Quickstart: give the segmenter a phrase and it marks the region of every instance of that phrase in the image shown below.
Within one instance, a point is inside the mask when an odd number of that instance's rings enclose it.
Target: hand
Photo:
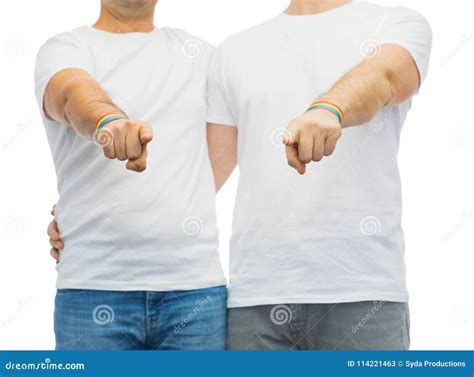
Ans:
[[[103,148],[104,154],[107,158],[123,161],[127,161],[126,168],[140,173],[146,169],[147,155],[147,145],[153,138],[153,131],[150,125],[144,122],[128,119],[120,119],[109,123],[101,128],[97,136],[97,140]]]
[[[286,152],[289,165],[294,168],[302,175],[306,173],[306,165],[313,161],[318,162],[322,160],[324,156],[329,156],[333,154],[338,140],[342,134],[341,125],[337,116],[326,110],[320,109],[314,109],[297,118],[290,123],[288,127],[288,135],[284,137],[283,141],[286,146]]]
[[[57,261],[55,262],[59,262],[60,256],[60,252],[64,247],[64,245],[60,238],[57,222],[54,218],[49,224],[47,230],[47,232],[50,238],[49,241],[52,247],[50,251],[51,256]],[[51,211],[51,215],[55,216],[55,205]]]

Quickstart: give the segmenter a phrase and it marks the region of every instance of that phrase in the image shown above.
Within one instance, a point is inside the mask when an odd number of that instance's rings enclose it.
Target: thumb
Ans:
[[[292,121],[289,125],[285,134],[283,138],[283,144],[287,146],[292,146],[298,143],[299,139],[299,129],[298,125],[296,121]]]
[[[153,137],[153,130],[149,124],[145,123],[141,123],[139,131],[139,135],[140,143],[142,144],[146,144],[152,141]]]
[[[129,160],[126,165],[126,169],[138,172],[142,172],[146,169],[147,163],[147,157],[148,153],[147,149],[147,145],[145,142],[141,147],[141,154],[138,158],[133,160]]]

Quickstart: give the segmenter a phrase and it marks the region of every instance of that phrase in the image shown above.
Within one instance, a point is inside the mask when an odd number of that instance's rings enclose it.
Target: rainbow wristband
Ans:
[[[337,116],[342,127],[344,120],[344,114],[341,108],[338,106],[332,103],[323,101],[317,101],[313,103],[312,103],[310,107],[308,108],[307,112],[314,109],[323,109],[329,111]]]
[[[99,133],[100,129],[107,124],[113,121],[120,119],[128,119],[127,117],[121,114],[115,113],[117,114],[111,113],[110,113],[102,115],[97,121],[96,126],[96,133]]]

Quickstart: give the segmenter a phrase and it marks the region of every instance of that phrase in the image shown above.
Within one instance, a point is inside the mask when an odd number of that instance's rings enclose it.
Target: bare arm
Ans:
[[[80,69],[74,69],[70,68],[62,71],[53,76],[50,80],[45,90],[43,106],[46,115],[50,118],[70,126],[79,134],[86,137],[90,137],[94,134],[95,128],[95,123],[99,117],[105,113],[117,113],[126,114],[120,109],[114,105],[112,101],[95,80],[86,72]]]
[[[325,94],[319,97],[318,100],[334,103],[343,110],[345,116],[343,128],[363,125],[369,121],[384,107],[398,104],[408,99],[415,94],[420,84],[420,76],[415,62],[407,50],[397,45],[382,45],[377,56],[366,59],[347,73]],[[308,112],[291,122],[288,129],[291,136],[285,139],[288,163],[301,174],[305,173],[306,165],[312,161],[319,161],[325,156],[331,155],[334,151],[338,140],[341,136],[341,126],[338,118],[333,114],[325,110],[317,109]]]
[[[46,88],[43,101],[43,106],[46,116],[69,126],[79,134],[90,139],[95,136],[95,128],[98,118],[107,113],[117,113],[125,115],[123,111],[116,106],[96,81],[85,71],[78,69],[65,69],[52,77]],[[102,143],[105,156],[111,159],[117,159],[121,161],[128,160],[127,170],[143,171],[146,167],[147,145],[152,139],[152,128],[144,122],[127,119],[120,119],[108,124],[102,129],[97,138]]]
[[[362,63],[354,68],[341,79],[336,84],[329,92],[321,97],[322,100],[340,104],[345,114],[344,127],[358,126],[369,121],[384,107],[401,103],[413,96],[420,86],[420,78],[415,62],[407,50],[397,45],[383,45],[380,52],[377,56],[365,59]]]
[[[225,183],[232,173],[237,165],[237,127],[233,127],[214,124],[207,124],[207,139],[210,159],[216,187],[216,192],[218,192]]]

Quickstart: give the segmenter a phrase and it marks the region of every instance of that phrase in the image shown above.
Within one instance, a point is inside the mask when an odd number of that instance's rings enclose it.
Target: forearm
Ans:
[[[237,129],[238,128],[213,124],[208,124],[207,129],[207,138],[209,153],[209,155],[214,177],[216,192],[219,191],[231,175],[237,165]]]
[[[44,104],[44,108],[48,117],[72,127],[79,134],[88,137],[94,134],[96,121],[101,116],[106,113],[116,113],[125,114],[112,101],[110,98],[95,80],[86,72],[76,69],[67,69],[54,76],[50,81],[45,91]]]
[[[413,95],[419,86],[419,76],[415,63],[407,51],[400,46],[392,45],[383,45],[378,56],[366,59],[347,73],[325,94],[319,97],[318,100],[337,104],[344,112],[344,127],[359,126],[371,120],[383,107],[400,103]]]
[[[326,94],[320,96],[317,101],[328,102],[342,109],[344,117],[342,127],[360,126],[367,123],[385,106],[393,105],[403,102],[412,96],[418,88],[420,83],[420,78],[417,67],[409,52],[399,45],[383,45],[379,54],[375,57],[366,59],[340,79]],[[318,162],[334,153],[338,139],[342,136],[341,125],[342,116],[337,108],[322,104],[312,106],[310,110],[290,123],[288,129],[290,136],[285,138],[287,157],[289,164],[301,174],[306,173],[306,165],[312,161]]]
[[[107,113],[125,115],[111,100],[105,92],[93,78],[86,72],[79,69],[67,69],[54,75],[48,83],[43,100],[43,105],[46,116],[69,126],[79,134],[90,139],[95,137],[97,119]],[[145,122],[138,120],[126,119],[121,116],[102,124],[96,139],[102,147],[104,155],[110,159],[127,160],[126,169],[141,172],[146,169],[147,153],[147,144],[153,140],[153,128]]]
[[[365,62],[353,69],[340,80],[336,84],[329,92],[321,96],[318,100],[337,104],[344,111],[344,127],[358,126],[371,120],[378,111],[385,106],[390,103],[392,95],[389,82],[385,74],[382,70],[375,68],[370,70],[370,63]]]

